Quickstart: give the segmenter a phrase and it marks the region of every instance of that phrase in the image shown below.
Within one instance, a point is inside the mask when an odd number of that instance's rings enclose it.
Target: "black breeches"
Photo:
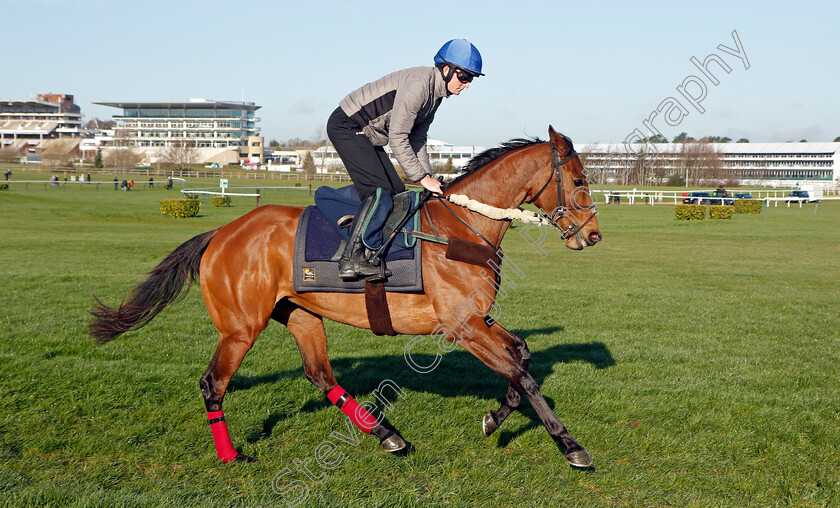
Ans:
[[[374,193],[377,188],[383,188],[393,195],[405,191],[405,186],[401,180],[383,147],[375,147],[363,132],[356,122],[348,117],[339,106],[331,115],[327,123],[327,133],[350,176],[361,200]]]

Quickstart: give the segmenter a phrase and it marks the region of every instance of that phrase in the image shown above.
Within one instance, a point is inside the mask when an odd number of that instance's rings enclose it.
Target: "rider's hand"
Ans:
[[[442,190],[440,181],[427,174],[418,182],[425,188],[434,194],[438,195],[442,194]]]

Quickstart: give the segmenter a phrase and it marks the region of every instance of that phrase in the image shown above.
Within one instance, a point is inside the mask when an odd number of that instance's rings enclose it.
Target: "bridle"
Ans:
[[[556,182],[558,199],[558,205],[549,216],[545,212],[537,214],[561,232],[561,238],[565,240],[578,234],[592,219],[598,215],[594,202],[589,206],[583,207],[575,205],[566,207],[562,170],[565,165],[578,158],[578,154],[573,150],[561,160],[557,148],[551,143],[552,153],[551,168],[552,170],[548,180],[532,198],[525,203],[533,204],[548,186],[553,178]],[[498,248],[451,209],[448,203],[448,196],[434,196],[452,215],[486,243],[493,248]],[[582,224],[576,226],[574,220],[565,213],[569,211],[586,211],[594,210]],[[436,231],[434,235],[425,235],[417,233],[411,233],[415,236],[424,240],[447,244],[446,238],[438,237]],[[426,190],[421,198],[420,206],[433,195]],[[564,228],[558,223],[562,219],[568,220],[568,227]],[[429,216],[429,223],[434,227]]]
[[[574,220],[565,213],[569,211],[579,211],[594,210],[595,206],[594,202],[591,206],[581,207],[576,205],[566,206],[562,171],[564,166],[578,158],[578,154],[572,149],[561,161],[559,153],[555,145],[551,142],[551,174],[548,180],[542,187],[530,200],[525,202],[529,204],[534,203],[551,182],[552,178],[555,180],[556,184],[558,200],[558,206],[554,209],[550,215],[544,213],[540,214],[545,218],[556,228],[561,232],[561,235],[564,240],[577,235],[594,217],[598,215],[597,211],[593,211],[587,219],[581,224],[576,226]],[[564,228],[558,223],[561,219],[565,219],[568,223],[568,227]]]

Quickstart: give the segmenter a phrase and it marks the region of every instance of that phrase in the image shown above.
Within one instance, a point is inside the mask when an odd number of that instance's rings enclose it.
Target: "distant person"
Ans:
[[[115,176],[113,180],[114,183],[115,191],[118,190],[118,185],[119,183],[117,178]]]
[[[154,188],[154,182],[153,177],[150,177],[148,182],[149,188]]]
[[[173,187],[173,181],[171,177],[167,177],[167,181],[166,188],[167,190],[171,190]]]
[[[11,170],[7,170],[4,175],[5,175],[5,180],[8,181],[9,181],[12,174]]]
[[[121,184],[121,189],[124,191],[128,191],[129,189],[129,185],[127,181],[125,180],[123,180]]]
[[[134,183],[133,179],[130,179],[128,185],[128,190],[131,190],[133,188],[134,184]]]

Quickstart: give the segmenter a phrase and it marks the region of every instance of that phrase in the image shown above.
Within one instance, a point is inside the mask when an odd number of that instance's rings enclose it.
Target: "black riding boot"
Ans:
[[[380,267],[376,264],[371,263],[365,256],[365,246],[362,240],[363,230],[370,216],[375,210],[373,205],[376,199],[376,194],[372,194],[365,199],[355,214],[347,242],[344,250],[339,260],[339,275],[342,279],[351,280],[368,277],[380,274]]]

